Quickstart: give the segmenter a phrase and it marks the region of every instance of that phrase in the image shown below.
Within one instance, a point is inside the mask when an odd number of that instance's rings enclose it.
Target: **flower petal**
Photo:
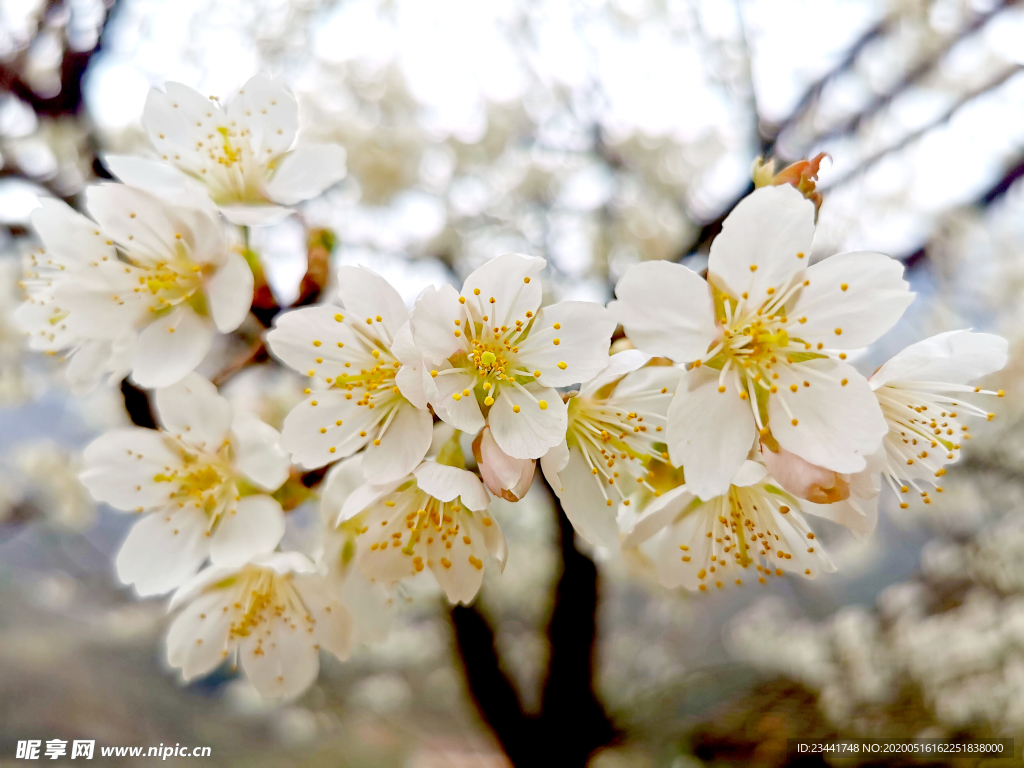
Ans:
[[[257,555],[273,551],[283,537],[285,530],[285,520],[281,505],[273,498],[263,494],[244,497],[239,500],[236,507],[225,512],[218,521],[210,542],[210,556],[213,564],[228,567],[240,567]]]
[[[371,432],[378,419],[378,412],[359,405],[357,399],[349,393],[334,389],[315,393],[293,409],[284,420],[280,444],[282,448],[291,455],[293,462],[305,468],[316,468],[351,455],[373,439]]]
[[[132,363],[133,370],[132,379],[141,387],[152,388],[169,386],[181,380],[201,363],[211,348],[214,332],[213,324],[186,307],[180,307],[155,321],[140,333],[137,347]]]
[[[232,252],[227,255],[225,262],[205,283],[205,290],[211,314],[219,332],[226,333],[235,330],[243,322],[252,304],[254,285],[254,276],[244,257],[237,253]]]
[[[167,659],[171,666],[181,669],[183,678],[187,681],[210,672],[224,662],[234,616],[228,611],[223,610],[234,598],[234,593],[222,589],[199,596],[176,617],[167,634]]]
[[[778,392],[770,396],[768,403],[769,424],[773,435],[781,446],[813,464],[842,473],[855,473],[865,468],[867,458],[877,450],[888,429],[880,408],[869,385],[861,375],[844,363],[824,357],[796,364],[776,366]]]
[[[351,367],[359,371],[370,358],[363,341],[355,327],[356,319],[343,312],[339,306],[319,305],[284,312],[275,317],[274,326],[267,334],[266,341],[272,354],[291,368],[305,375],[312,371],[315,377],[322,380],[333,379],[351,373]]]
[[[327,586],[326,582],[319,576],[304,576],[295,577],[294,584],[302,600],[314,621],[312,625],[314,638],[322,649],[330,652],[342,660],[348,659],[351,651],[353,638],[353,621],[349,610]]]
[[[346,153],[344,148],[335,144],[323,144],[303,143],[276,162],[277,168],[264,190],[271,200],[284,205],[292,205],[317,196],[346,176]]]
[[[191,206],[210,211],[217,210],[205,185],[172,165],[143,157],[118,155],[103,155],[102,160],[113,176],[126,185],[143,190],[172,204],[182,206]]]
[[[684,468],[687,488],[704,501],[725,493],[747,457],[757,434],[756,424],[748,401],[740,399],[734,376],[726,376],[723,384],[725,391],[719,392],[719,372],[706,367],[690,369],[680,383],[668,409],[667,443],[673,464]]]
[[[724,221],[722,231],[711,244],[708,268],[709,281],[737,300],[746,295],[747,306],[761,306],[770,296],[768,289],[783,290],[794,274],[806,267],[814,233],[815,206],[793,187],[785,185],[764,187],[756,190],[738,203]]]
[[[362,468],[367,481],[374,484],[382,484],[399,479],[407,475],[422,461],[430,446],[433,433],[433,419],[429,411],[418,409],[403,398],[398,397],[394,415],[388,415],[391,420],[379,444],[368,443],[362,462]]]
[[[807,320],[791,326],[791,334],[813,345],[822,345],[828,349],[856,349],[874,342],[897,322],[913,299],[908,283],[902,279],[904,269],[901,263],[880,253],[855,252],[835,255],[810,267],[804,275],[805,282],[788,317]]]
[[[484,314],[488,316],[487,325],[513,327],[517,319],[525,325],[529,322],[526,312],[535,313],[541,304],[543,289],[537,277],[546,264],[545,259],[512,253],[507,253],[488,261],[469,275],[464,284],[461,294],[479,321]]]
[[[270,622],[267,631],[248,635],[241,641],[238,655],[241,665],[247,676],[262,697],[270,699],[293,699],[306,690],[316,678],[319,671],[319,656],[313,636],[303,627],[277,620]]]
[[[156,390],[154,397],[154,403],[159,421],[163,428],[188,443],[211,452],[217,451],[227,439],[232,417],[231,407],[227,400],[219,395],[216,387],[209,380],[193,372],[177,384]]]
[[[461,372],[449,373],[445,372],[433,379],[437,392],[431,403],[437,416],[444,421],[457,429],[470,434],[476,434],[484,425],[485,421],[473,391],[477,380],[474,376]],[[457,392],[461,397],[456,401],[453,396]],[[462,392],[469,390],[469,396],[463,396]]]
[[[251,227],[268,226],[279,223],[291,215],[294,211],[286,206],[267,204],[231,204],[219,205],[218,209],[227,221],[238,226],[247,226]]]
[[[564,440],[568,423],[567,408],[557,390],[531,384],[526,386],[525,390],[511,386],[502,386],[495,402],[491,407],[487,419],[497,445],[508,455],[520,459],[537,459]]]
[[[546,387],[561,387],[587,381],[607,366],[611,337],[617,323],[604,307],[593,302],[567,301],[545,307],[538,313],[528,336],[520,345],[516,358],[528,371],[540,370],[539,384]]]
[[[168,502],[168,489],[166,483],[156,482],[155,476],[166,473],[168,466],[173,471],[183,466],[182,456],[170,448],[169,442],[156,430],[137,428],[109,430],[92,442],[83,453],[85,469],[80,476],[81,481],[97,501],[104,502],[124,511],[137,511],[162,506]]]
[[[460,497],[463,505],[472,510],[477,511],[485,509],[489,502],[487,491],[474,473],[455,467],[439,464],[434,461],[425,461],[413,471],[418,486],[421,490],[439,500],[448,502]]]
[[[958,330],[939,334],[906,347],[878,369],[868,380],[873,389],[891,382],[944,382],[954,384],[966,384],[976,379],[1001,369],[1006,365],[1008,345],[1005,339],[991,334],[975,333],[968,330]]]
[[[635,349],[630,349],[622,351],[610,356],[607,360],[607,365],[591,379],[582,385],[578,396],[585,397],[591,396],[606,385],[644,366],[651,357]]]
[[[457,328],[455,321],[466,322],[466,311],[459,302],[459,295],[452,286],[446,284],[439,289],[432,286],[426,287],[417,298],[410,319],[410,324],[415,344],[426,359],[437,365],[458,352],[468,349],[465,336],[459,330],[459,336],[454,335]]]
[[[603,546],[616,551],[619,545],[618,528],[616,521],[617,505],[608,506],[600,485],[602,478],[593,476],[586,460],[577,448],[570,448],[568,464],[557,474],[558,494],[563,510],[578,535],[593,545]]]
[[[261,73],[249,79],[231,100],[227,109],[227,117],[248,129],[248,137],[254,154],[260,158],[275,158],[288,150],[295,141],[298,125],[298,103],[282,80],[270,78]]]
[[[381,276],[369,269],[359,266],[340,266],[337,271],[338,294],[344,307],[351,316],[349,322],[366,323],[359,328],[375,334],[389,349],[393,340],[409,317],[409,313],[399,293]],[[383,323],[386,334],[380,334],[377,323]]]
[[[290,462],[286,452],[279,446],[280,435],[278,431],[251,413],[243,413],[235,416],[231,423],[232,442],[235,456],[234,465],[253,484],[266,491],[275,491],[287,480],[290,468]]]
[[[639,350],[650,355],[666,356],[680,362],[688,362],[703,357],[720,332],[716,327],[712,295],[708,284],[696,273],[681,265],[662,262],[646,262],[630,267],[615,286],[617,300],[609,304],[609,309],[615,319],[622,324],[627,337]]]
[[[116,558],[117,573],[123,583],[133,585],[140,597],[163,594],[179,587],[195,574],[208,555],[207,516],[199,509],[189,507],[166,513],[158,512],[146,515],[132,527]]]

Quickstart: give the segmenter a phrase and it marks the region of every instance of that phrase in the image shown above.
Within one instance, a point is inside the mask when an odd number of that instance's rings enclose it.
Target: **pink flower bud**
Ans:
[[[769,472],[782,488],[795,496],[820,504],[828,504],[844,500],[850,497],[850,476],[838,473],[812,464],[792,453],[781,448],[776,453],[762,442],[761,447],[762,457]]]
[[[532,483],[537,461],[530,459],[517,459],[509,456],[503,452],[494,440],[489,426],[485,426],[473,443],[472,447],[482,479],[492,494],[513,502],[517,501],[523,497]]]

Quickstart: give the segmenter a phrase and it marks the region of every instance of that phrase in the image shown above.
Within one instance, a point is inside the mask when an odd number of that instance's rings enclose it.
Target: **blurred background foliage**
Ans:
[[[751,187],[751,164],[760,155],[788,162],[828,151],[817,188],[824,194],[814,256],[870,248],[904,259],[919,300],[898,327],[856,362],[867,372],[904,344],[943,330],[968,326],[1010,338],[1012,362],[995,383],[1008,394],[932,504],[903,510],[884,491],[879,530],[865,542],[825,531],[841,570],[815,582],[786,581],[699,597],[660,589],[637,562],[591,553],[599,568],[593,689],[616,736],[590,760],[593,766],[783,765],[787,736],[1008,735],[1024,741],[1024,338],[1024,5],[1005,0],[122,0],[0,0],[0,766],[12,761],[16,739],[93,738],[101,745],[176,743],[212,746],[214,765],[505,766],[493,722],[473,703],[489,693],[467,679],[452,618],[432,590],[414,585],[400,595],[406,605],[389,639],[341,664],[326,660],[319,683],[293,705],[272,709],[228,672],[183,688],[162,663],[163,604],[133,601],[117,584],[110,564],[128,520],[95,506],[77,483],[76,452],[101,429],[128,422],[120,390],[70,397],[51,361],[28,356],[10,317],[20,298],[19,258],[34,243],[27,216],[43,194],[76,203],[85,185],[105,177],[104,152],[150,152],[139,119],[148,89],[174,79],[214,95],[229,93],[259,69],[284,77],[299,98],[303,130],[348,149],[348,179],[280,225],[253,233],[273,298],[284,307],[305,295],[311,232],[333,231],[332,263],[370,265],[411,300],[426,284],[456,281],[499,252],[518,251],[547,257],[549,298],[606,300],[623,269],[640,260],[671,259],[700,270],[724,216]],[[509,565],[501,579],[489,573],[479,604],[492,629],[498,662],[527,718],[543,710],[549,659],[587,647],[556,650],[548,626],[565,548],[545,490],[537,485],[524,502],[497,510],[509,542]],[[239,372],[225,388],[232,401],[276,424],[299,396],[299,381],[259,364]],[[317,515],[305,506],[290,515],[288,536],[295,547],[308,546]],[[217,355],[251,363],[245,332]]]

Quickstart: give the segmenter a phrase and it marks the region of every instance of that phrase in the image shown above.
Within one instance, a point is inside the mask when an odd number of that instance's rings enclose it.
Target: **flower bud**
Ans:
[[[752,170],[752,177],[755,188],[788,184],[792,185],[808,199],[814,203],[816,212],[820,207],[823,198],[816,190],[817,175],[821,161],[826,157],[827,153],[820,153],[812,159],[798,161],[775,173],[775,159],[769,159],[766,164],[760,156],[754,162]]]
[[[850,497],[850,476],[838,473],[812,464],[792,453],[780,447],[777,453],[762,442],[761,451],[764,462],[769,472],[783,489],[796,496],[820,504],[828,504],[844,500]]]
[[[523,497],[531,485],[537,461],[530,459],[517,459],[509,456],[503,452],[494,440],[489,426],[485,426],[473,443],[472,447],[482,479],[492,494],[513,502],[517,501]]]

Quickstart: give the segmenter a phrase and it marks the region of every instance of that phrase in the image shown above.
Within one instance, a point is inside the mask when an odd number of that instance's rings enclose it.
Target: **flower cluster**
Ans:
[[[385,279],[364,267],[342,266],[328,301],[279,313],[263,337],[271,358],[307,378],[304,395],[277,430],[250,414],[236,413],[211,382],[198,373],[217,335],[238,329],[252,309],[255,277],[245,229],[289,215],[289,205],[320,193],[344,174],[343,149],[302,143],[294,150],[297,104],[281,84],[256,76],[225,106],[174,83],[150,95],[143,120],[159,159],[107,158],[122,184],[99,184],[85,194],[90,219],[50,200],[33,217],[44,247],[31,257],[18,319],[36,349],[65,356],[72,385],[83,389],[126,376],[151,392],[158,427],[109,431],[86,448],[81,480],[96,499],[138,517],[117,557],[118,576],[143,596],[173,594],[167,659],[189,679],[234,659],[265,697],[295,697],[316,678],[320,648],[345,658],[355,641],[374,641],[386,633],[394,589],[410,579],[431,579],[453,604],[473,601],[489,568],[505,569],[507,549],[491,500],[519,501],[540,471],[580,537],[595,546],[648,558],[663,585],[699,589],[793,574],[809,577],[835,569],[807,520],[822,517],[864,536],[874,529],[881,476],[903,494],[939,478],[967,435],[966,416],[989,414],[959,398],[967,383],[1005,365],[1005,341],[962,330],[912,345],[867,379],[847,359],[895,325],[912,299],[901,264],[878,253],[847,253],[809,264],[816,212],[810,172],[761,186],[734,209],[712,245],[707,278],[675,263],[646,261],[625,271],[612,304],[544,300],[544,258],[511,253],[495,257],[467,276],[461,288],[428,286],[409,307]],[[281,550],[288,512],[319,490],[322,524],[320,544],[310,552]]]

